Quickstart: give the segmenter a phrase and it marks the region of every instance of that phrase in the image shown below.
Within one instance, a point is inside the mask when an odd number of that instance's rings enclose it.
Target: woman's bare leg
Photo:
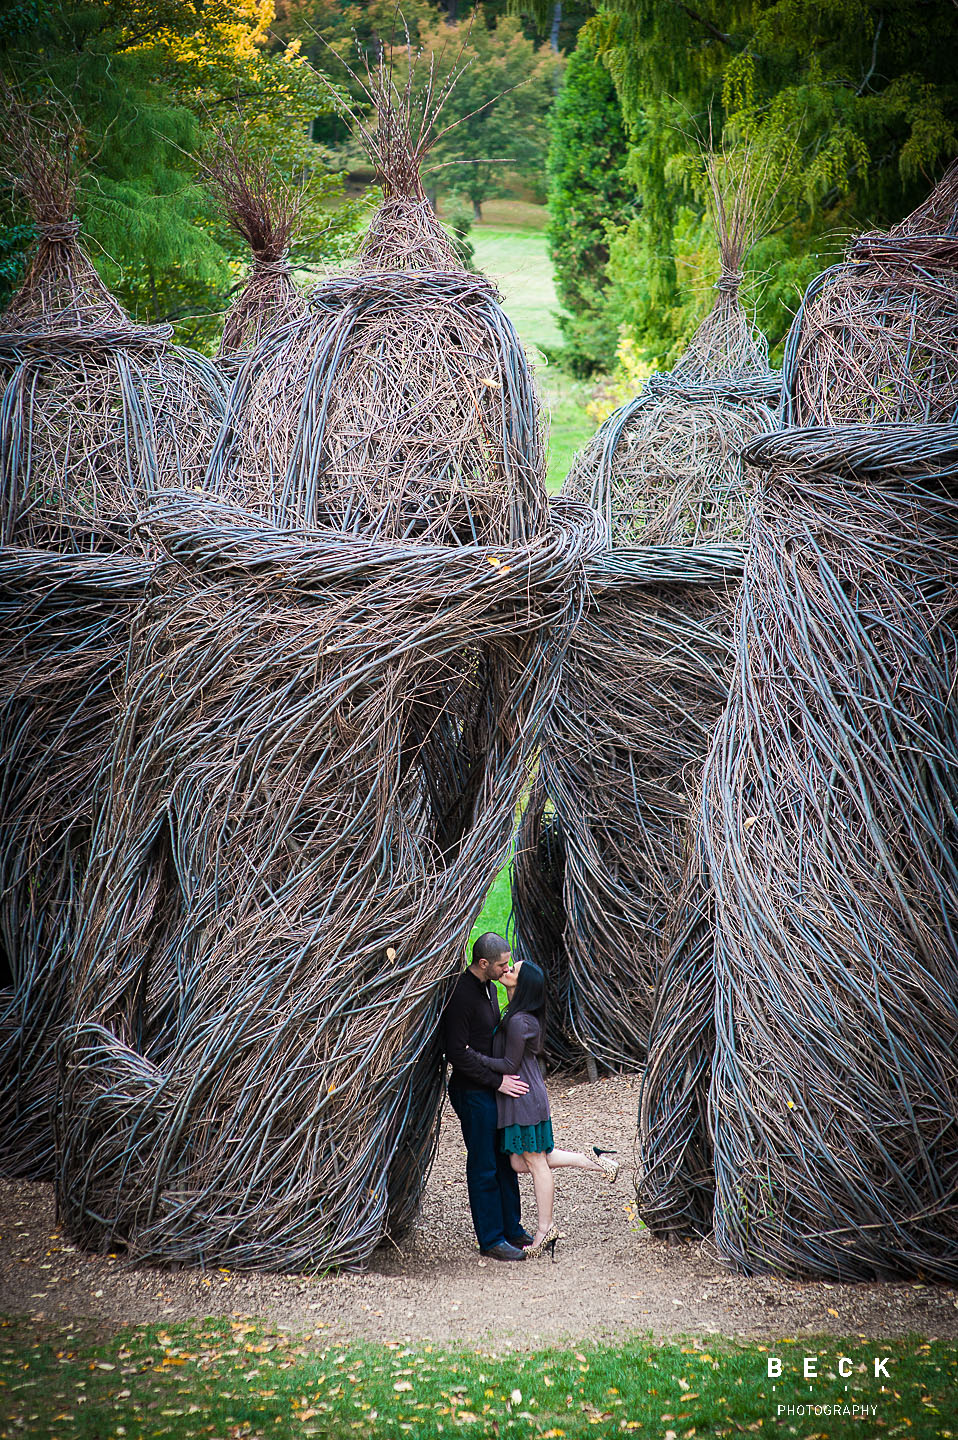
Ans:
[[[581,1152],[577,1152],[554,1149],[546,1155],[550,1169],[567,1168],[576,1168],[602,1171],[603,1167],[599,1165],[596,1159]]]
[[[532,1175],[537,1211],[537,1226],[533,1243],[538,1243],[552,1226],[554,1217],[554,1196],[555,1182],[545,1154],[541,1152],[524,1152],[522,1157],[528,1171]]]
[[[546,1154],[547,1163],[550,1169],[569,1168],[576,1168],[604,1172],[602,1166],[598,1164],[597,1160],[582,1153],[562,1150],[554,1149]],[[511,1159],[512,1168],[519,1174],[529,1173],[524,1155],[512,1154]]]

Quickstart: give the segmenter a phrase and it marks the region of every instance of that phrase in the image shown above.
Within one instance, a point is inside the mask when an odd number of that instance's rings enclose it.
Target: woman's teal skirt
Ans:
[[[510,1125],[501,1130],[501,1150],[507,1153],[540,1152],[550,1152],[555,1148],[551,1120],[548,1119],[533,1126]]]

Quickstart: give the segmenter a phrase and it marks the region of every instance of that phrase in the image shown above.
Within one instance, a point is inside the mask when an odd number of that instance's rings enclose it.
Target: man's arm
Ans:
[[[483,1064],[496,1072],[492,1083],[501,1093],[516,1098],[526,1094],[529,1088],[527,1083],[516,1074],[517,1066],[512,1064],[508,1058],[500,1058],[480,1056]],[[501,1074],[501,1083],[497,1083]]]
[[[496,1087],[500,1092],[513,1098],[520,1097],[528,1092],[528,1083],[520,1078],[517,1072],[525,1042],[522,1040],[518,1059],[511,1059],[509,1053],[503,1058],[479,1056],[483,1064],[496,1072],[496,1081],[501,1074],[502,1080]],[[470,1051],[471,1054],[476,1055],[476,1051]]]
[[[500,1076],[487,1062],[487,1057],[482,1056],[468,1045],[469,1017],[467,1008],[460,1003],[460,997],[455,993],[444,1015],[444,1033],[446,1057],[453,1067],[475,1084],[486,1088],[497,1089],[500,1085]]]

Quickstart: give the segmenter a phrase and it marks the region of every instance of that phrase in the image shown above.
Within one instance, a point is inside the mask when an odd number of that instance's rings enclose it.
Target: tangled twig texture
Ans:
[[[660,1009],[672,1012],[674,1040],[644,1077],[640,1113],[638,1196],[645,1219],[662,1234],[714,1233],[721,1253],[746,1271],[866,1279],[908,1274],[954,1279],[958,1271],[958,1149],[955,1142],[958,1034],[955,958],[956,886],[956,584],[958,427],[934,421],[954,417],[955,229],[958,168],[952,166],[929,202],[888,236],[866,236],[852,248],[853,259],[813,283],[788,341],[785,415],[814,422],[755,439],[744,455],[767,472],[750,511],[744,574],[735,622],[729,695],[706,763],[692,870],[704,879],[703,905],[685,909],[687,963]],[[681,1098],[664,1127],[656,1117],[657,1090]],[[693,954],[708,968],[709,991],[695,984]]]
[[[536,398],[525,356],[487,281],[437,264],[433,216],[404,258],[366,247],[356,274],[317,287],[306,315],[268,333],[240,366],[207,474],[208,499],[180,495],[143,510],[141,530],[148,548],[165,557],[133,628],[117,738],[83,892],[75,1018],[61,1042],[58,1199],[71,1232],[93,1247],[125,1245],[140,1258],[282,1269],[361,1265],[386,1235],[401,1235],[415,1215],[436,1139],[443,1083],[437,1023],[486,892],[510,845],[514,815],[555,689],[567,636],[581,609],[584,563],[599,545],[600,520],[581,503],[546,504]],[[387,207],[408,192],[389,125],[381,138]]]

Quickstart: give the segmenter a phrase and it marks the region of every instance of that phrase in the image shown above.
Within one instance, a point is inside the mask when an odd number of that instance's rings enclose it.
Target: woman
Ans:
[[[494,1058],[485,1061],[500,1074],[518,1074],[529,1086],[528,1093],[518,1098],[497,1094],[498,1122],[501,1145],[516,1172],[532,1175],[537,1211],[537,1228],[531,1245],[525,1248],[527,1257],[536,1258],[549,1249],[554,1262],[558,1229],[554,1221],[554,1169],[573,1168],[601,1171],[614,1181],[619,1165],[605,1157],[610,1153],[593,1146],[594,1159],[582,1153],[555,1149],[550,1108],[538,1058],[544,1049],[545,976],[539,966],[527,960],[516,967],[517,980],[493,1040]]]

